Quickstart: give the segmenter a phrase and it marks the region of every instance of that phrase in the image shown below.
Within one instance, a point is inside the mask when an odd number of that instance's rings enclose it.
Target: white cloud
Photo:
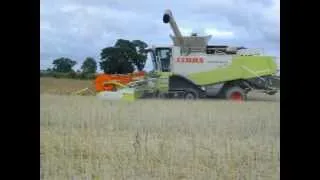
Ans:
[[[60,9],[61,12],[66,13],[71,13],[78,10],[82,8],[83,7],[77,4],[66,4],[68,5],[63,5]]]
[[[200,35],[207,34],[211,34],[213,43],[219,43],[234,44],[253,47],[255,46],[267,48],[269,52],[279,54],[280,22],[280,0],[230,0],[226,1],[214,0],[191,0],[181,1],[183,0],[172,1],[166,0],[153,2],[145,0],[136,1],[122,0],[93,0],[89,1],[83,0],[41,0],[40,5],[40,9],[41,21],[40,26],[41,40],[40,44],[41,48],[41,60],[46,60],[56,58],[60,56],[66,56],[71,57],[80,62],[87,56],[99,57],[100,51],[104,47],[113,45],[117,38],[130,39],[138,39],[146,41],[149,45],[156,44],[172,44],[169,34],[174,34],[168,25],[162,23],[162,14],[169,6],[173,13],[183,35],[189,35],[193,32],[197,32]]]
[[[182,27],[178,28],[180,29],[182,36],[188,36],[192,33],[192,29],[191,28],[187,28]]]
[[[43,21],[41,21],[40,24],[40,30],[43,31],[50,31],[54,30],[54,29],[49,22]]]
[[[234,37],[234,33],[231,31],[221,31],[214,28],[207,28],[206,30],[205,28],[205,33],[209,35],[212,35],[214,39],[215,38],[232,38]]]

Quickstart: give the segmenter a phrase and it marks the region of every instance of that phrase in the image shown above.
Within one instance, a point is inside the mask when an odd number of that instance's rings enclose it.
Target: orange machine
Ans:
[[[115,81],[123,85],[125,85],[133,81],[138,78],[141,78],[145,76],[145,72],[142,71],[138,72],[127,74],[98,74],[95,80],[95,88],[97,92],[106,91],[115,91],[116,89],[117,88],[113,85],[109,84],[105,84],[106,82]]]

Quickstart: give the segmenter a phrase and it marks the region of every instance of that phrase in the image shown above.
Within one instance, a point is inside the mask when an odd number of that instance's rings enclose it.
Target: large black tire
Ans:
[[[189,90],[185,92],[184,97],[185,100],[195,100],[199,98],[199,96],[197,92],[193,90]]]
[[[162,93],[158,91],[158,93],[157,91],[155,95],[157,99],[166,99],[167,98],[167,94],[163,93]]]
[[[246,101],[247,99],[247,94],[244,89],[243,89],[238,86],[233,86],[228,88],[227,88],[225,92],[225,97],[228,101],[229,100]]]

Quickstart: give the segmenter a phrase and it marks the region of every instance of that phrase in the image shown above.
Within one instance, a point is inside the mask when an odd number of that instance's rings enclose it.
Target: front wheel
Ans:
[[[231,87],[226,90],[225,94],[225,98],[228,100],[240,101],[244,101],[247,100],[247,95],[245,91],[241,88],[237,86],[233,86],[235,87]]]
[[[155,95],[156,98],[161,99],[166,99],[167,98],[167,94],[165,93],[160,92],[158,91]]]
[[[184,98],[186,100],[194,100],[198,99],[198,96],[196,92],[191,91],[187,91],[186,93],[185,91]]]

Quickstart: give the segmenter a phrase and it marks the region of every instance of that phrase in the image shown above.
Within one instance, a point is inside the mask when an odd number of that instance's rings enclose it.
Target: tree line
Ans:
[[[134,72],[134,70],[142,71],[144,69],[147,57],[145,50],[148,46],[147,43],[140,40],[135,40],[131,41],[123,39],[118,39],[114,45],[102,49],[100,53],[100,59],[98,63],[93,57],[87,57],[84,61],[81,66],[81,70],[76,71],[72,68],[78,63],[76,61],[66,57],[61,57],[53,60],[52,64],[54,68],[48,68],[46,71],[40,70],[40,76],[42,77],[47,76],[59,78],[68,78],[89,79],[93,79],[97,71],[98,65],[103,72],[109,74],[125,74]]]

